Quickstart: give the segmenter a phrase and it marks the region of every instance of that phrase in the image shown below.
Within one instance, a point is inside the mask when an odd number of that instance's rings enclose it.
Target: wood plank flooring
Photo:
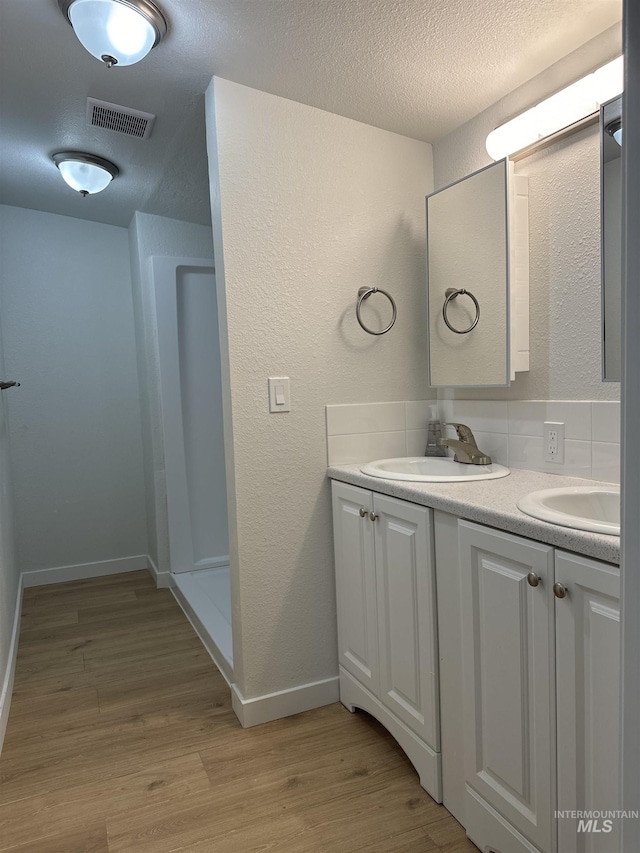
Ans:
[[[253,853],[261,850],[282,853],[478,853],[454,818],[423,791],[408,760],[387,732],[367,714],[351,714],[338,704],[244,731],[232,711],[229,689],[168,590],[157,590],[146,571],[25,590],[15,686],[5,744],[0,761],[0,852],[33,853]]]

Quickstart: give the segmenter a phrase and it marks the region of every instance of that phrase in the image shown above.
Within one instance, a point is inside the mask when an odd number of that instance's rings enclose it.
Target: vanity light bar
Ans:
[[[518,116],[495,129],[487,136],[486,149],[492,159],[498,160],[534,145],[543,139],[555,135],[578,122],[598,112],[600,105],[621,94],[623,90],[623,57],[621,56],[541,102]]]

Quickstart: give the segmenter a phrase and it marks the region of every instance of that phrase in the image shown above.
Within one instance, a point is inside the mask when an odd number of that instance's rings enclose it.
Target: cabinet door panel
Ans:
[[[374,498],[376,559],[380,670],[380,699],[408,726],[435,750],[439,750],[439,737],[437,687],[437,628],[435,612],[435,579],[431,525],[431,511],[426,508],[376,494]]]
[[[463,679],[465,694],[465,777],[467,785],[474,789],[521,833],[543,850],[552,850],[553,840],[551,815],[554,792],[553,732],[555,727],[552,654],[553,624],[552,608],[553,550],[549,547],[465,522],[459,522],[463,635]],[[533,571],[540,580],[536,587],[529,586],[527,575]],[[476,837],[472,827],[467,827],[472,837]]]
[[[558,811],[614,811],[620,809],[618,772],[619,764],[620,611],[619,607],[620,577],[618,568],[559,551],[556,555],[556,580],[567,588],[567,597],[556,601],[556,653],[558,728]],[[559,849],[564,853],[610,853],[620,849],[620,825],[618,819],[607,825],[601,818],[596,826],[584,824],[578,833],[578,821],[562,817],[558,821]]]
[[[360,517],[361,508],[366,509],[367,513],[373,509],[371,492],[334,481],[332,487],[338,621],[338,644],[340,664],[366,687],[377,695],[378,689],[378,645],[377,628],[374,544],[373,525],[368,516]]]

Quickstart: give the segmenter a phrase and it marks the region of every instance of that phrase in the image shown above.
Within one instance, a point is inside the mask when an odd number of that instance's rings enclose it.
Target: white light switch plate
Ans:
[[[269,411],[272,413],[289,412],[291,408],[289,377],[269,377],[268,381],[269,393]]]

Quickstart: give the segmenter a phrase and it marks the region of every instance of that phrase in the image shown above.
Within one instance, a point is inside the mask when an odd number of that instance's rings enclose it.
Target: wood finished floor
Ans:
[[[408,760],[385,730],[365,713],[353,715],[337,704],[243,731],[232,711],[229,689],[168,590],[157,590],[146,571],[25,590],[15,686],[5,744],[0,761],[0,850],[33,853],[246,853],[256,851],[344,853],[478,853],[454,818],[423,791]]]

